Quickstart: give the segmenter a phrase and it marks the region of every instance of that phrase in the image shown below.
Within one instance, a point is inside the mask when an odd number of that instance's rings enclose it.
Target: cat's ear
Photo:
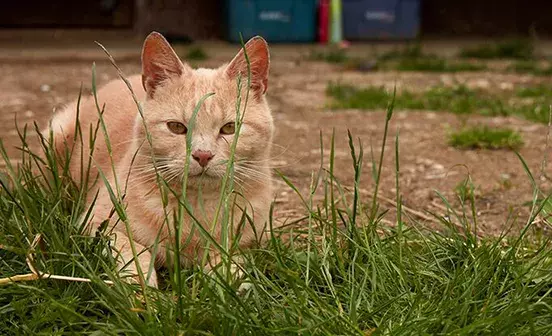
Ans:
[[[245,52],[243,47],[229,64],[225,70],[227,75],[234,80],[240,73],[242,77],[242,81],[246,82],[248,75],[248,64],[245,54],[246,53],[249,60],[251,75],[251,89],[256,94],[260,96],[266,92],[268,84],[268,77],[270,60],[267,42],[261,36],[257,36],[250,39],[245,45]]]
[[[183,64],[178,57],[173,49],[165,38],[160,34],[156,32],[152,32],[146,37],[142,51],[142,84],[149,97],[152,97],[157,87],[164,81],[170,78],[182,76],[185,72],[190,70],[189,66]]]

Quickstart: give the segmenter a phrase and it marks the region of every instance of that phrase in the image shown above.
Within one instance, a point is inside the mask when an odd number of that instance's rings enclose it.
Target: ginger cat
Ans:
[[[139,253],[138,262],[145,275],[154,261],[158,265],[165,262],[167,253],[175,239],[173,220],[178,203],[177,195],[169,193],[166,217],[161,194],[156,181],[156,171],[180,194],[186,159],[186,136],[195,106],[207,93],[215,93],[206,99],[198,112],[192,133],[191,154],[186,195],[199,222],[209,231],[219,201],[222,178],[225,174],[236,127],[237,77],[242,77],[242,112],[245,99],[248,73],[248,65],[242,48],[231,62],[216,69],[194,69],[181,61],[161,33],[152,32],[145,40],[142,52],[142,74],[127,78],[143,108],[142,118],[127,86],[121,79],[112,81],[97,91],[100,108],[105,105],[103,117],[112,149],[112,164],[101,129],[97,134],[90,176],[95,177],[101,170],[114,190],[116,179],[122,190],[126,186],[124,202],[131,232],[130,238],[124,224],[115,213],[109,221],[109,227],[115,235],[114,247],[118,252],[118,264],[133,275],[138,275],[130,243],[131,238]],[[255,225],[247,224],[239,229],[241,247],[248,247],[262,231],[267,220],[273,191],[269,161],[274,127],[270,109],[264,95],[267,89],[269,66],[269,51],[265,40],[256,36],[246,43],[245,48],[250,64],[251,83],[247,105],[235,152],[235,194],[244,195],[235,197],[234,220],[235,227],[245,209]],[[81,155],[87,160],[90,155],[88,141],[74,143],[76,111],[76,101],[52,118],[50,126],[54,136],[55,148],[60,153],[74,146],[69,168],[74,181],[79,181],[81,172]],[[198,263],[203,255],[204,240],[186,212],[182,230],[181,260],[187,264]],[[89,228],[91,235],[113,212],[113,206],[104,182],[100,179],[89,193],[89,204],[98,192]],[[84,139],[90,139],[90,124],[95,129],[99,116],[93,97],[81,100],[79,120]],[[207,271],[220,262],[220,254],[213,249],[208,252]],[[147,279],[148,285],[157,287],[156,271],[151,266],[152,272]],[[213,234],[214,239],[220,241],[221,228],[217,222]],[[147,142],[145,125],[151,136],[152,146]],[[158,243],[155,255],[151,248],[157,239]]]

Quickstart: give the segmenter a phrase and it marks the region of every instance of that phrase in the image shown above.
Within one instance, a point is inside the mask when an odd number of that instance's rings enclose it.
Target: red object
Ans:
[[[319,0],[318,17],[318,41],[321,43],[327,43],[329,39],[329,18],[330,4],[330,0]]]

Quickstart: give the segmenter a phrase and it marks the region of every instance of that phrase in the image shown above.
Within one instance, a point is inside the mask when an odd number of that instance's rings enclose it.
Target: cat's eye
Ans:
[[[186,134],[187,130],[187,128],[183,123],[171,121],[172,122],[167,122],[167,126],[170,131],[175,134]]]
[[[230,135],[235,133],[235,124],[234,122],[230,122],[226,124],[220,129],[220,132],[221,134]]]

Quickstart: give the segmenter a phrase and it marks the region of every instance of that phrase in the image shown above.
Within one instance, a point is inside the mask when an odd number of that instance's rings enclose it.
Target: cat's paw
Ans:
[[[135,272],[122,271],[120,274],[123,281],[129,284],[140,284],[140,276]],[[147,274],[144,274],[146,285],[153,288],[158,288],[158,284],[157,275],[155,271],[153,271],[149,278],[147,278]]]
[[[245,295],[252,290],[254,286],[253,285],[251,282],[243,281],[238,288],[237,293],[240,297],[241,296]]]

